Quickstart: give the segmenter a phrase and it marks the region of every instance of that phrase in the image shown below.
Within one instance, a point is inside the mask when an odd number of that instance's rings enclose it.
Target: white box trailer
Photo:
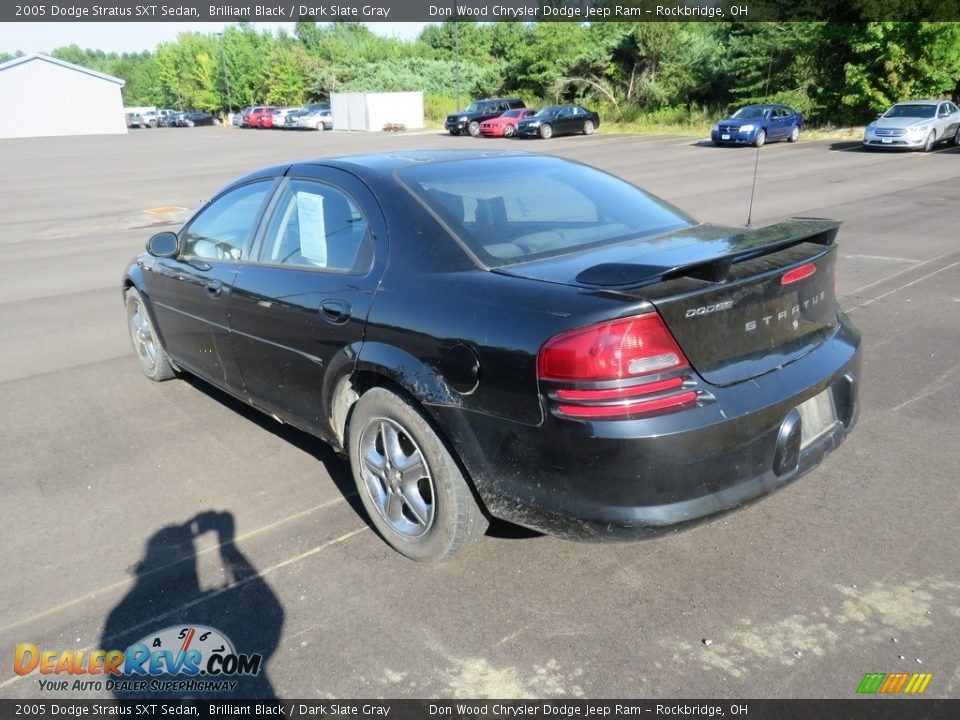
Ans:
[[[402,126],[406,129],[419,129],[425,127],[423,91],[410,91],[408,92],[363,92],[331,93],[330,99],[334,130],[369,131],[381,131],[388,126]]]

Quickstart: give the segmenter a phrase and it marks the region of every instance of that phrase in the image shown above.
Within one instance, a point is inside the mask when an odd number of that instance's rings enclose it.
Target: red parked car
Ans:
[[[245,127],[253,127],[260,128],[267,127],[264,122],[265,118],[270,117],[272,122],[272,111],[276,109],[274,106],[257,106],[252,109],[251,112],[243,117],[242,125]]]
[[[532,117],[538,110],[531,108],[519,108],[509,110],[497,117],[483,121],[480,125],[480,134],[487,137],[510,137],[514,134],[517,122],[523,118]]]

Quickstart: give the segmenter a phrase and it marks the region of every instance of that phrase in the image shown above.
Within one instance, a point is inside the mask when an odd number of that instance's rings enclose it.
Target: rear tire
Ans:
[[[154,328],[142,296],[135,288],[131,288],[127,291],[125,300],[128,322],[128,328],[135,352],[140,362],[142,371],[149,379],[159,382],[174,378],[176,373],[165,350]]]
[[[352,412],[349,427],[349,452],[352,471],[361,500],[375,529],[395,550],[411,559],[422,562],[437,562],[463,550],[481,538],[489,525],[456,461],[422,410],[410,399],[383,387],[375,387],[366,392],[357,402]]]
[[[800,134],[800,129],[798,125],[794,125],[788,137],[788,142],[793,143],[797,142],[799,138]]]
[[[542,139],[550,139],[553,135],[553,130],[551,124],[545,124],[540,127],[539,134]]]

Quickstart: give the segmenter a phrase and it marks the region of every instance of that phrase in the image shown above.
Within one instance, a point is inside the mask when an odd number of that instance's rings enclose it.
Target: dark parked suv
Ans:
[[[507,110],[526,107],[524,102],[518,98],[487,98],[473,101],[465,110],[446,116],[445,128],[453,135],[459,135],[467,131],[471,136],[477,137],[480,133],[480,125],[483,121],[497,117]]]

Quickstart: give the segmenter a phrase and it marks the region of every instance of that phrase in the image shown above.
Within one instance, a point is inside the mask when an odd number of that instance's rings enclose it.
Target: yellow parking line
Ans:
[[[179,206],[162,206],[155,208],[147,209],[143,211],[148,214],[163,215],[170,213],[183,211],[187,211],[187,208]]]

